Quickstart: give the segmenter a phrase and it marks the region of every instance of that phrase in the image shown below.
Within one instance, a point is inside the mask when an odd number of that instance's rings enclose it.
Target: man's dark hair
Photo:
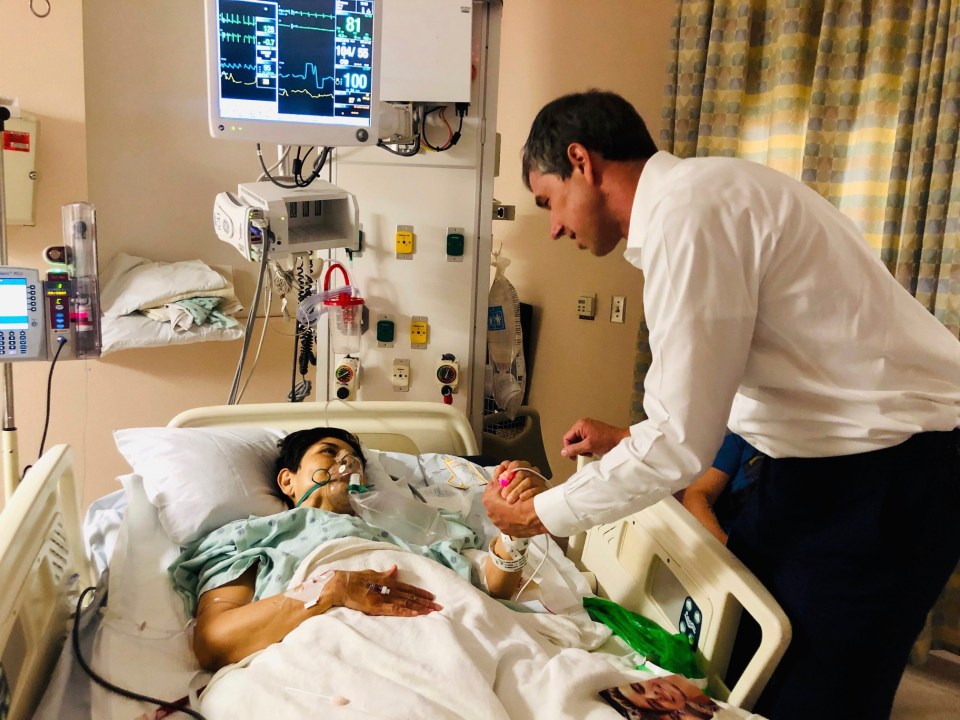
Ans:
[[[619,161],[648,159],[657,152],[657,148],[643,120],[630,103],[615,93],[597,90],[591,90],[581,93],[570,94],[552,101],[542,108],[535,118],[523,149],[522,164],[523,182],[530,189],[529,175],[531,171],[558,175],[562,180],[571,176],[573,168],[567,154],[567,148],[572,143],[580,143],[590,151],[598,153],[607,160]]]
[[[351,433],[340,428],[322,427],[317,427],[293,432],[278,441],[278,446],[280,453],[276,463],[276,476],[284,469],[295,472],[299,469],[302,459],[310,447],[326,438],[333,438],[341,440],[346,443],[354,450],[362,465],[365,469],[366,463],[359,439]]]

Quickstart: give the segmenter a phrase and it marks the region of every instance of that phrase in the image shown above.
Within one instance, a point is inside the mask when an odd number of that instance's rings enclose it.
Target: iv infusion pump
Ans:
[[[0,270],[0,362],[27,360],[38,360],[46,358],[46,330],[44,318],[43,291],[38,271],[34,269],[3,266]]]

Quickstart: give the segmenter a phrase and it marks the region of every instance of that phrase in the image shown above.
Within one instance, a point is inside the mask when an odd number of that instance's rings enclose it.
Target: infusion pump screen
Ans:
[[[28,287],[27,278],[0,278],[0,331],[11,330],[25,330],[29,328],[28,305]]]
[[[373,46],[373,0],[283,0],[276,2],[241,0],[219,0],[218,12],[220,87],[219,108],[222,117],[246,120],[344,124],[366,127],[370,126]]]

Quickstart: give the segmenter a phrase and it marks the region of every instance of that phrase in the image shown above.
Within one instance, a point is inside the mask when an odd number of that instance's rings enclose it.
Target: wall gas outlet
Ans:
[[[414,252],[414,242],[415,236],[413,230],[413,226],[407,225],[398,225],[396,230],[395,241],[396,255],[397,259],[410,260]]]
[[[410,383],[410,363],[409,359],[393,359],[392,370],[391,383],[395,392],[405,392],[409,391]]]
[[[577,314],[580,319],[591,320],[595,319],[596,311],[596,294],[584,294],[579,296],[577,304]]]
[[[611,303],[610,322],[623,324],[625,321],[625,296],[613,296]]]
[[[348,355],[343,358],[337,365],[334,371],[334,377],[336,388],[335,393],[337,398],[341,400],[355,400],[358,382],[359,366],[359,360]]]
[[[426,349],[428,342],[428,330],[429,332],[428,320],[426,316],[414,316],[411,318],[410,331],[410,336],[411,348],[416,349]]]
[[[378,347],[390,348],[394,346],[395,336],[395,324],[392,318],[388,315],[380,315],[377,320],[376,327],[376,338]]]
[[[461,227],[448,227],[446,230],[446,253],[448,262],[463,262],[465,249],[465,229]]]
[[[459,363],[454,355],[448,353],[443,355],[438,362],[435,376],[442,393],[445,397],[450,394],[457,393],[460,370]]]

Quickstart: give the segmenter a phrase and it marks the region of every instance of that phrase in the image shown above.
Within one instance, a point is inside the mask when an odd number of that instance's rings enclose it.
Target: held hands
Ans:
[[[532,467],[524,461],[502,462],[496,469],[483,494],[483,502],[491,522],[502,532],[515,537],[529,537],[547,532],[537,515],[533,500],[534,496],[546,490],[546,482],[535,475],[523,472],[523,467]]]
[[[493,471],[492,482],[500,487],[500,496],[509,504],[513,504],[520,500],[525,500],[531,498],[547,489],[547,483],[543,478],[531,473],[523,472],[524,467],[539,472],[538,468],[531,466],[527,461],[503,461]]]
[[[563,447],[561,451],[561,456],[573,459],[580,455],[604,454],[608,452],[622,440],[630,435],[629,428],[621,428],[588,418],[580,418],[563,437]]]
[[[443,608],[439,605],[433,602],[435,596],[426,590],[397,580],[398,567],[394,565],[390,570],[381,573],[373,570],[353,571],[336,571],[333,577],[324,588],[323,597],[333,606],[342,606],[370,615],[412,617],[427,614]]]

